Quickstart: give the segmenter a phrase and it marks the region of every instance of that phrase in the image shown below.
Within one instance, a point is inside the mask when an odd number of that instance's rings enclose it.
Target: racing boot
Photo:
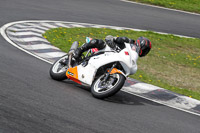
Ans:
[[[92,40],[88,43],[86,43],[82,46],[76,49],[73,56],[74,56],[75,59],[79,59],[79,58],[82,54],[84,52],[92,48],[96,48],[100,50],[104,48],[105,48],[106,45],[105,44],[103,40],[95,39]]]

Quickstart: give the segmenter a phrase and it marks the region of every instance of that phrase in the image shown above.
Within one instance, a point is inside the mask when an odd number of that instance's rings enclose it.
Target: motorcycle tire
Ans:
[[[63,56],[59,59],[56,61],[55,62],[51,67],[49,71],[50,75],[51,78],[55,80],[60,81],[67,79],[66,73],[67,69],[67,65],[64,66],[64,65],[59,62],[64,59],[68,59],[68,55],[65,55]],[[67,60],[66,62],[68,62]]]
[[[110,75],[108,81],[106,81],[105,85],[107,85],[107,87],[104,86],[103,88],[102,83],[103,85],[102,80],[104,76],[104,75],[101,76],[96,79],[93,83],[91,87],[91,92],[94,97],[100,99],[102,99],[112,96],[118,92],[123,86],[125,82],[126,78],[125,79],[124,75],[117,73],[115,73]]]

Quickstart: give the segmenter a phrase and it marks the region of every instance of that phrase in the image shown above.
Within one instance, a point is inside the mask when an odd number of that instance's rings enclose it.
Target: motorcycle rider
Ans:
[[[136,41],[132,39],[130,39],[126,37],[114,37],[110,35],[107,35],[105,39],[105,43],[103,40],[99,39],[93,39],[88,43],[86,43],[82,46],[76,49],[74,53],[74,58],[77,59],[82,55],[82,53],[92,48],[98,48],[96,49],[101,50],[105,48],[106,46],[106,44],[111,48],[115,50],[116,50],[118,46],[121,50],[122,49],[125,47],[124,43],[130,43],[132,50],[136,51],[138,53],[139,57],[142,57],[148,54],[151,49],[151,44],[150,40],[144,37],[139,37]]]

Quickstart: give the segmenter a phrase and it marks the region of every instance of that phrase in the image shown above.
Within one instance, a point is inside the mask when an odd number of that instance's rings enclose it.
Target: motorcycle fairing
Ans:
[[[116,68],[111,72],[116,73],[121,73],[125,76],[127,76],[131,74],[134,74],[137,70],[137,65],[136,63],[138,58],[138,54],[134,51],[131,50],[130,44],[126,44],[126,49],[121,50],[119,53],[115,52],[107,52],[103,54],[97,56],[91,57],[86,66],[85,66],[81,64],[73,68],[69,68],[66,74],[68,78],[80,84],[82,83],[80,82],[90,85],[92,85],[92,83],[95,77],[97,70],[101,67],[107,64],[114,62],[119,62],[122,66],[125,71],[125,73],[119,70],[116,70]],[[127,53],[128,51],[128,55]]]
[[[79,84],[81,84],[81,83],[78,77],[78,69],[76,65],[75,67],[71,68],[68,69],[66,73],[66,76],[73,81]]]
[[[91,85],[93,81],[97,71],[99,68],[109,63],[120,62],[122,66],[125,71],[125,73],[122,72],[122,71],[114,69],[113,71],[113,73],[121,73],[125,76],[127,76],[131,74],[134,74],[137,70],[137,63],[136,65],[137,58],[138,55],[137,54],[134,50],[132,54],[131,51],[127,51],[129,52],[129,55],[128,55],[124,53],[128,50],[126,49],[127,50],[123,50],[119,53],[118,53],[111,52],[103,54],[93,57],[92,56],[88,62],[88,65],[84,67],[85,66],[80,65],[76,68],[78,68],[78,77],[80,81],[85,83],[89,85]],[[131,56],[136,56],[136,57],[132,58]],[[114,72],[114,70],[115,70],[117,71]]]

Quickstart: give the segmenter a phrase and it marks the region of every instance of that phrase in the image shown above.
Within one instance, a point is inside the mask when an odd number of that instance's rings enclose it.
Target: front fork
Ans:
[[[114,63],[110,69],[109,69],[107,73],[106,71],[105,79],[104,77],[103,82],[107,81],[109,77],[109,76],[113,69],[117,64],[118,63]]]

